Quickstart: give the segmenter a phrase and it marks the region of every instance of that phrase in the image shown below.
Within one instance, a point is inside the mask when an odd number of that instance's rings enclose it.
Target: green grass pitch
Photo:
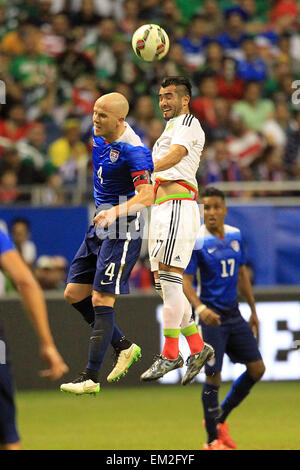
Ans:
[[[200,450],[206,437],[201,423],[203,416],[201,400],[202,385],[196,384],[185,387],[179,385],[169,386],[138,386],[134,388],[122,388],[116,384],[115,388],[104,386],[97,397],[85,396],[79,397],[54,391],[18,392],[16,396],[18,411],[18,424],[24,449],[41,450],[57,449],[72,450]],[[228,418],[232,437],[236,440],[239,450],[300,450],[300,420],[296,418],[299,410],[299,382],[262,382],[257,384],[245,401]],[[220,393],[221,400],[228,391],[230,384],[223,384]]]

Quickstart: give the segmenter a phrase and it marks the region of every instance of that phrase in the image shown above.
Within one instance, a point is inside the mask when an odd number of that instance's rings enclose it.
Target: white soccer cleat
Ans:
[[[141,358],[141,348],[137,345],[133,343],[128,349],[121,350],[117,358],[116,364],[111,372],[107,377],[107,381],[110,382],[118,381],[121,377],[127,373],[130,366]]]
[[[85,372],[82,372],[79,377],[72,382],[63,384],[59,387],[61,391],[71,393],[76,395],[91,394],[96,395],[100,390],[100,383],[96,383],[92,380],[87,378]]]

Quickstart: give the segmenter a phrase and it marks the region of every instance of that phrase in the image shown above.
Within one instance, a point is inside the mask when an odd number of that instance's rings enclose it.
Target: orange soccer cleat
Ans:
[[[203,450],[232,450],[232,449],[226,446],[220,439],[216,439],[209,444],[204,444],[203,446]]]
[[[225,421],[224,423],[219,423],[217,424],[218,438],[224,445],[231,449],[236,449],[236,444],[229,434],[229,430],[228,426]]]

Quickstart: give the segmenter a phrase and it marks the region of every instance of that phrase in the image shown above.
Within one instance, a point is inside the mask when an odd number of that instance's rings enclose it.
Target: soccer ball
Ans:
[[[156,59],[160,60],[166,55],[169,49],[169,38],[164,29],[159,26],[155,24],[148,24],[142,26],[135,31],[132,38],[132,47],[134,51],[137,56],[145,61],[149,61],[150,62]]]

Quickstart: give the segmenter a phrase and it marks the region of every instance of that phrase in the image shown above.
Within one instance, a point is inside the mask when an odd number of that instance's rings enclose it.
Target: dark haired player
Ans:
[[[187,361],[187,371],[181,382],[185,386],[199,373],[205,362],[213,356],[213,348],[202,341],[195,324],[191,319],[191,307],[183,292],[182,281],[183,272],[189,262],[200,227],[200,216],[197,201],[198,188],[196,176],[205,139],[204,133],[198,120],[189,111],[189,104],[191,96],[191,84],[186,77],[167,77],[161,84],[159,92],[159,106],[167,123],[164,131],[153,147],[154,172],[152,177],[155,187],[155,203],[151,213],[149,240],[149,252],[151,268],[154,273],[156,290],[163,297],[163,326],[165,341],[162,352],[149,369],[141,375],[141,380],[150,381],[158,379],[170,371],[182,367],[184,362],[179,349],[179,338],[180,332],[187,338],[191,353]]]
[[[110,93],[99,98],[94,105],[93,124],[93,150],[94,196],[97,209],[93,224],[89,229],[71,265],[68,276],[65,297],[84,317],[93,328],[89,343],[88,362],[85,370],[73,382],[61,385],[61,390],[77,394],[99,393],[98,374],[108,348],[111,342],[117,354],[117,364],[106,380],[111,381],[118,380],[141,354],[140,347],[126,339],[124,335],[117,327],[114,320],[114,303],[117,295],[129,293],[128,280],[131,272],[140,254],[142,239],[139,215],[138,210],[153,204],[154,195],[150,177],[153,167],[151,152],[141,141],[125,120],[130,108],[125,97],[118,93]]]
[[[259,326],[252,289],[245,264],[245,257],[240,229],[224,224],[224,220],[227,212],[223,193],[217,189],[209,187],[201,195],[201,202],[204,207],[204,222],[189,264],[184,274],[184,291],[187,297],[192,304],[197,318],[200,318],[200,324],[204,340],[209,342],[215,348],[215,358],[205,364],[206,381],[203,388],[202,395],[205,423],[209,441],[202,447],[206,450],[229,450],[237,447],[229,435],[228,426],[226,420],[229,414],[248,394],[253,386],[264,374],[265,368],[258,347],[256,338]],[[221,374],[223,358],[225,351],[233,362],[239,362],[246,365],[246,371],[236,379],[229,393],[219,407],[218,393],[221,382]],[[238,289],[249,304],[251,311],[249,323],[244,320],[239,311],[237,295]],[[200,300],[195,290],[197,270],[200,269],[201,287]]]

